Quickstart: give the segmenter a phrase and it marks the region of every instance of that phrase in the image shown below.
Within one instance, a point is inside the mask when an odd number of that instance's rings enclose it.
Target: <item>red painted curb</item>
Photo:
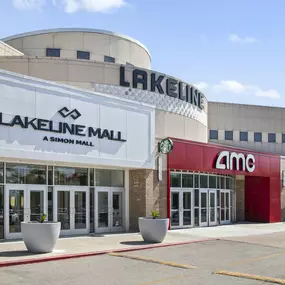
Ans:
[[[61,260],[76,258],[87,257],[91,256],[102,255],[110,253],[118,253],[135,251],[166,247],[184,245],[195,243],[206,242],[206,241],[217,240],[215,239],[206,239],[204,240],[200,240],[185,242],[174,243],[160,244],[154,244],[146,246],[140,247],[135,247],[120,249],[110,250],[98,251],[82,253],[68,254],[64,254],[60,255],[41,258],[34,258],[18,260],[8,261],[4,261],[0,262],[0,267],[5,267],[29,264],[47,262]]]

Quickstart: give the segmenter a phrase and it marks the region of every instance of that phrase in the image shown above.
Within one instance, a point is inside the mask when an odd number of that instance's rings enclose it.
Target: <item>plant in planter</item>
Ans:
[[[60,232],[61,224],[60,222],[50,222],[46,221],[47,215],[43,213],[37,222],[21,222],[21,229],[24,243],[29,252],[38,253],[45,253],[52,252],[55,247],[57,241],[59,237]]]
[[[151,217],[139,217],[139,227],[140,233],[145,242],[154,243],[161,243],[164,239],[166,235],[168,230],[169,220],[168,218],[159,218],[160,214],[158,210],[152,210],[151,215]]]

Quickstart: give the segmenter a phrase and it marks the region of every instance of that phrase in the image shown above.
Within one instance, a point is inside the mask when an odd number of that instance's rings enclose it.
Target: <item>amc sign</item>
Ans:
[[[218,156],[216,162],[216,169],[229,170],[245,171],[250,172],[252,173],[255,169],[255,158],[252,154],[248,154],[246,155],[242,153],[238,153],[226,151],[222,151]]]

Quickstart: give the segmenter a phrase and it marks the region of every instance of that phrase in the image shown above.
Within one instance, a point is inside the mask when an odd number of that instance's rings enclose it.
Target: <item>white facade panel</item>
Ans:
[[[0,157],[59,163],[85,164],[85,165],[132,168],[154,168],[155,128],[155,110],[153,106],[132,102],[93,92],[88,92],[78,89],[18,75],[0,70]]]

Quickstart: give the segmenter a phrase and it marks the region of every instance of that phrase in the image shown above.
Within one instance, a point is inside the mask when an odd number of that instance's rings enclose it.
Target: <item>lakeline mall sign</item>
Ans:
[[[74,124],[69,124],[65,122],[55,122],[51,120],[42,119],[38,118],[34,118],[24,117],[19,115],[15,115],[12,119],[5,118],[5,115],[0,111],[0,126],[10,127],[14,127],[18,126],[24,129],[32,129],[36,131],[42,131],[59,134],[67,134],[73,136],[89,138],[96,137],[99,139],[105,139],[122,142],[127,142],[122,137],[121,131],[118,131],[106,129],[96,128],[89,126],[80,125]],[[93,142],[91,141],[79,139],[73,139],[55,136],[44,136],[43,141],[55,142],[60,143],[81,145],[94,147]],[[76,109],[70,111],[67,107],[64,107],[57,112],[64,118],[70,117],[74,120],[78,119],[82,114]]]
[[[252,173],[255,169],[255,159],[254,155],[250,154],[244,155],[246,154],[233,152],[226,151],[222,151],[218,156],[215,165],[216,169],[229,170],[245,171],[250,172]]]

